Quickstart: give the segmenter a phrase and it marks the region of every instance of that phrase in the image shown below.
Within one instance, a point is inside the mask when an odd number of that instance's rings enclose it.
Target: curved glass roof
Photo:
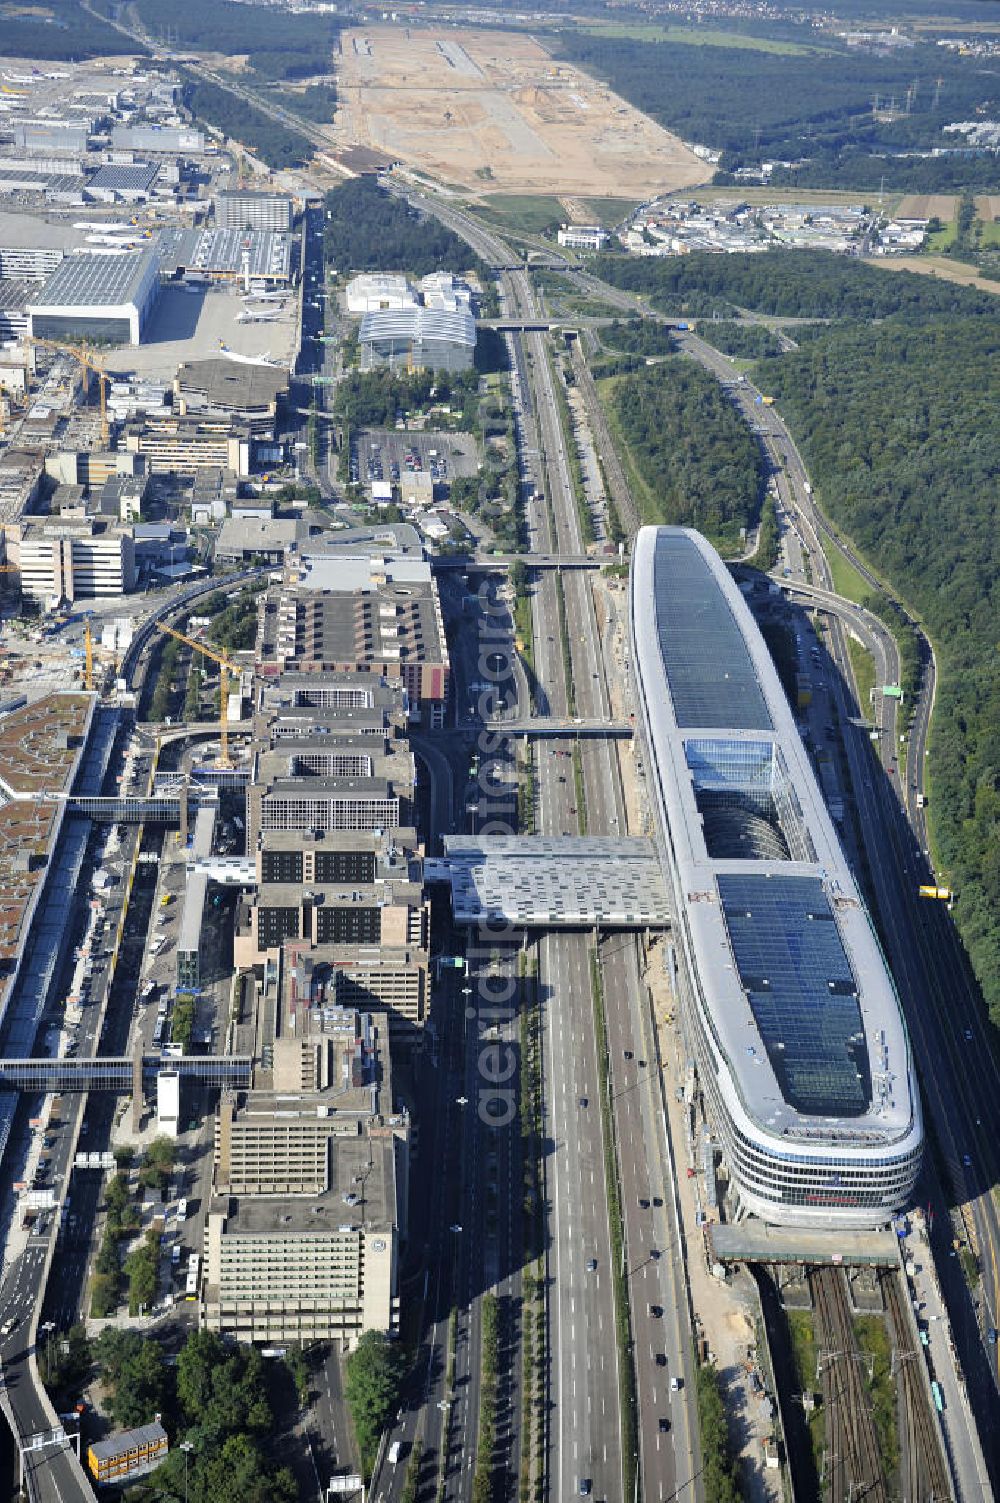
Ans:
[[[677,724],[681,729],[702,728],[773,730],[773,722],[742,631],[716,581],[710,564],[691,536],[663,528],[656,533],[654,567],[654,598],[657,633]]]

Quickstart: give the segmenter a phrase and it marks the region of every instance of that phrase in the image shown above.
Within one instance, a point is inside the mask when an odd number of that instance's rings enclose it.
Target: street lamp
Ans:
[[[188,1477],[189,1455],[194,1448],[193,1442],[188,1441],[184,1441],[180,1443],[180,1448],[184,1453],[185,1458],[184,1471],[184,1483],[185,1503],[188,1503]]]

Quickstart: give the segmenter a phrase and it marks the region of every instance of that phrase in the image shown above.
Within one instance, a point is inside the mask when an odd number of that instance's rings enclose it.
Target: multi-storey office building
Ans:
[[[630,615],[638,706],[662,859],[673,893],[672,953],[683,1018],[708,1116],[731,1177],[731,1192],[741,1208],[778,1224],[881,1225],[910,1201],[921,1161],[923,1134],[916,1075],[900,1006],[871,922],[839,843],[771,659],[748,608],[718,556],[701,536],[684,528],[642,528],[632,556]]]

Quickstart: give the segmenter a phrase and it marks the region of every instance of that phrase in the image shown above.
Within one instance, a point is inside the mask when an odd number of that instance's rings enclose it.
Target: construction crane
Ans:
[[[101,433],[101,442],[107,444],[109,437],[109,427],[107,415],[106,385],[110,380],[97,353],[85,346],[51,340],[28,334],[25,338],[25,344],[68,354],[78,362],[83,373],[84,393],[88,390],[90,371],[94,372],[98,378]]]
[[[84,680],[86,691],[91,692],[93,688],[93,645],[91,627],[88,619],[85,623],[84,637],[85,655],[85,675]]]
[[[161,622],[156,622],[158,630],[176,639],[190,648],[217,663],[220,668],[220,750],[219,765],[224,768],[232,767],[228,749],[228,697],[230,673],[239,674],[239,668],[226,657],[215,650],[196,640]]]

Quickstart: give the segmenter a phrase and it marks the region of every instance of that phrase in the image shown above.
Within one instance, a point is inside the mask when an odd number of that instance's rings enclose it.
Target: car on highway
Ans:
[[[646,1210],[650,1208],[650,1202],[648,1198],[644,1197],[638,1197],[638,1204],[640,1209]]]
[[[667,1358],[665,1353],[659,1352],[655,1354],[655,1365],[662,1368],[667,1366]],[[672,1378],[671,1383],[671,1387],[675,1386],[676,1380]]]
[[[587,1261],[587,1271],[593,1272],[597,1270],[597,1261],[594,1257]]]
[[[676,1376],[673,1376],[670,1381],[670,1388],[672,1392],[676,1392],[680,1390],[683,1385],[683,1379]]]
[[[964,1028],[964,1038],[966,1042],[973,1042],[973,1032],[971,1028]]]
[[[590,1478],[579,1478],[578,1493],[580,1497],[586,1497],[590,1495],[592,1486]]]
[[[589,1104],[588,1097],[584,1095],[579,1096],[579,1106],[582,1108],[587,1108]]]
[[[663,1317],[663,1307],[655,1304],[649,1304],[649,1313],[651,1317],[658,1319]]]
[[[970,1154],[966,1153],[962,1157],[963,1165],[967,1168],[972,1168],[972,1158]]]
[[[668,1418],[661,1416],[658,1421],[658,1428],[660,1433],[668,1433],[670,1428],[670,1423]]]

